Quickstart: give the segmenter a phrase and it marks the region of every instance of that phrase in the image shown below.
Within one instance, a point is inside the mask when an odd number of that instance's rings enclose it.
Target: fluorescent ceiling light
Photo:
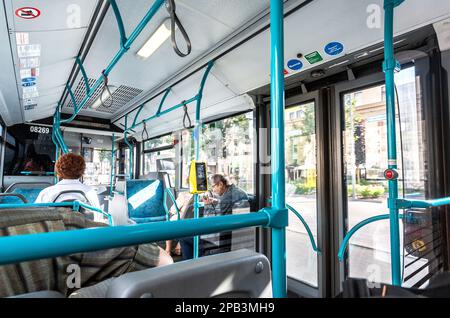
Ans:
[[[139,58],[146,59],[152,55],[170,36],[171,34],[170,19],[166,19],[159,27],[151,36],[136,54]]]
[[[103,90],[102,94],[100,95],[99,96],[91,106],[90,108],[93,109],[98,109],[102,104],[102,100],[104,104],[109,97],[110,99],[110,96],[108,92],[108,90]],[[112,95],[116,89],[116,87],[111,85],[108,85],[109,90],[111,94]],[[106,104],[110,103],[110,101]]]

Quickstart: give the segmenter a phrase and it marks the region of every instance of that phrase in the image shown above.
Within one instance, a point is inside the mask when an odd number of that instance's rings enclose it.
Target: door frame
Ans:
[[[333,249],[334,278],[332,282],[332,287],[333,295],[338,295],[342,289],[342,284],[345,280],[348,258],[346,257],[343,262],[339,262],[337,255],[339,250],[340,242],[342,242],[346,234],[347,222],[347,203],[344,199],[345,183],[344,175],[343,142],[342,129],[345,112],[343,110],[343,94],[354,90],[367,88],[379,85],[385,83],[385,76],[383,72],[373,74],[350,81],[338,83],[332,87],[332,96],[330,114],[330,142],[331,150],[330,164],[331,176],[331,189],[330,193],[331,199],[331,210],[333,211],[332,232]]]
[[[305,283],[292,278],[288,277],[287,282],[289,290],[303,297],[327,297],[329,292],[329,276],[326,274],[329,273],[328,267],[330,254],[329,251],[329,212],[328,183],[328,162],[327,158],[328,154],[328,123],[325,90],[321,89],[286,99],[285,105],[285,109],[310,102],[315,102],[316,146],[317,178],[316,177],[317,193],[317,242],[318,248],[322,251],[317,256],[318,284],[317,288]]]

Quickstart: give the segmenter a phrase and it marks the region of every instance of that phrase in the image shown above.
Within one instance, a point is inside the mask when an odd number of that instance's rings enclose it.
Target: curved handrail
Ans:
[[[180,220],[180,212],[178,207],[174,196],[172,192],[169,188],[166,188],[164,194],[164,200],[163,204],[166,212],[167,217],[167,221],[171,220],[170,219],[170,212],[167,206],[166,202],[167,194],[169,194],[169,196],[175,208],[177,215],[177,220]]]
[[[380,215],[369,218],[364,220],[360,222],[356,225],[347,233],[342,242],[339,249],[338,256],[339,261],[342,262],[345,251],[351,237],[359,230],[363,227],[374,222],[380,221],[383,220],[390,219],[390,215],[388,214],[383,214],[385,215]],[[403,214],[399,214],[399,218],[403,218]]]
[[[297,216],[297,217],[302,223],[306,230],[308,235],[313,249],[317,254],[321,254],[321,252],[318,248],[314,239],[313,234],[308,224],[307,223],[298,211],[296,211],[293,207],[288,204],[286,204],[286,207]]]
[[[112,226],[114,225],[112,217],[112,215],[107,212],[95,207],[89,205],[85,203],[79,201],[75,201],[74,204],[74,208],[76,208],[76,205],[80,205],[79,206],[101,214],[107,218],[108,220],[109,225]]]
[[[316,243],[312,232],[309,226],[305,220],[297,210],[290,205],[288,204],[286,204],[286,208],[295,214],[300,221],[301,221],[306,230],[308,235],[313,249],[316,253],[320,255],[321,253],[320,249],[318,248]],[[270,203],[272,202],[272,199],[268,199],[267,202]]]

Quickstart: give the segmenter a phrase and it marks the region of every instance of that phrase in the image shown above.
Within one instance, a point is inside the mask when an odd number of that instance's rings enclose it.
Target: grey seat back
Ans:
[[[65,298],[65,296],[61,293],[56,291],[52,291],[48,290],[50,291],[41,291],[24,294],[13,296],[8,298]]]
[[[223,297],[256,298],[272,298],[271,273],[269,261],[264,255],[248,250],[240,250],[227,253],[204,257],[193,260],[185,261],[166,266],[125,274],[113,280],[107,291],[106,298],[200,298]]]

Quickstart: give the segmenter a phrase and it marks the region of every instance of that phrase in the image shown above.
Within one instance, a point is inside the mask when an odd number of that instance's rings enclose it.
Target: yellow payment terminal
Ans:
[[[191,194],[195,194],[204,193],[208,191],[208,184],[207,171],[206,162],[198,162],[194,160],[190,163],[189,178],[189,190]]]

